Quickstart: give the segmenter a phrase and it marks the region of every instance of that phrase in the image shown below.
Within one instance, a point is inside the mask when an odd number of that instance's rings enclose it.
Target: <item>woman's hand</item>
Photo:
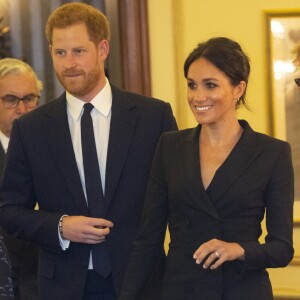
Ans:
[[[213,239],[203,244],[194,252],[193,258],[196,260],[196,264],[201,264],[203,261],[203,268],[217,269],[220,266],[226,261],[240,260],[244,260],[244,254],[245,256],[244,249],[237,243],[231,243],[225,242],[217,239]]]

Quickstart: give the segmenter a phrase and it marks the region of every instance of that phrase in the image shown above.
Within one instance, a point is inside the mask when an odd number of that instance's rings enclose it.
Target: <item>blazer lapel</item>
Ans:
[[[243,135],[230,154],[222,165],[217,171],[210,185],[207,190],[209,196],[214,204],[242,175],[246,171],[248,167],[262,150],[262,147],[257,147],[255,140],[255,133],[246,121],[240,121],[241,125],[244,129]]]
[[[136,122],[136,116],[134,113],[134,109],[135,105],[127,98],[126,94],[112,86],[112,93],[113,97],[112,104],[112,113],[110,129],[109,142],[107,156],[107,160],[105,184],[105,205],[106,211],[113,197],[124,166],[129,148],[133,138]]]
[[[57,99],[55,105],[51,106],[47,113],[47,117],[44,128],[50,148],[62,173],[70,193],[75,201],[76,204],[85,215],[88,215],[87,205],[81,183],[76,161],[72,142],[68,123],[65,93]]]
[[[199,207],[208,214],[217,219],[221,219],[220,218],[216,209],[209,198],[206,192],[202,183],[200,168],[199,151],[199,135],[201,126],[197,126],[197,127],[191,130],[188,135],[183,146],[178,146],[177,153],[177,161],[181,163],[180,169],[184,175],[184,183],[182,188],[184,188],[184,195],[187,195],[192,202],[192,204],[199,208]]]

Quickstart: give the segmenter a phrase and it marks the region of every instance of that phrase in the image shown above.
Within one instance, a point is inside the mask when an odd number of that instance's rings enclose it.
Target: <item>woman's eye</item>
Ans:
[[[217,85],[216,84],[211,82],[207,82],[206,85],[207,88],[211,89],[216,87]]]
[[[188,84],[187,84],[189,89],[195,89],[196,88],[196,84],[192,82],[188,82]]]

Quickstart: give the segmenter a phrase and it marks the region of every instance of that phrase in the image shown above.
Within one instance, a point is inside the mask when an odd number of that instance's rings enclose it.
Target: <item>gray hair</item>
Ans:
[[[18,59],[10,58],[5,58],[0,60],[0,79],[4,78],[6,75],[15,74],[22,74],[28,72],[32,74],[36,82],[37,88],[40,93],[43,88],[43,85],[41,81],[37,78],[37,76],[31,66],[24,62]]]

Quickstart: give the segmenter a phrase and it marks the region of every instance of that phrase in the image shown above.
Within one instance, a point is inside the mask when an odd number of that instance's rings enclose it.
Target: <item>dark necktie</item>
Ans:
[[[90,103],[86,103],[84,106],[84,111],[81,120],[81,135],[82,151],[84,171],[86,191],[87,201],[90,214],[91,217],[100,218],[104,218],[104,197],[101,182],[100,170],[95,141],[92,118],[90,114],[94,106]],[[92,251],[93,267],[96,272],[104,278],[106,278],[111,272],[111,266],[107,249],[106,240],[102,243],[98,244],[92,246]]]

